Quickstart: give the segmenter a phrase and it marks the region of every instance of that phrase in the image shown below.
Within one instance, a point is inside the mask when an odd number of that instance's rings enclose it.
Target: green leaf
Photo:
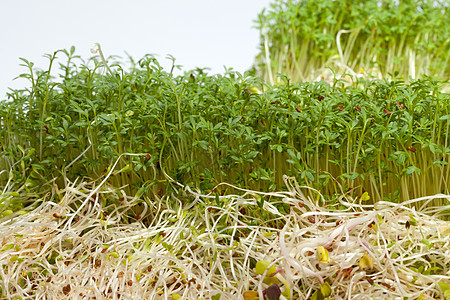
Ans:
[[[221,293],[219,293],[211,297],[211,300],[220,300],[221,296]]]
[[[297,159],[296,155],[294,151],[290,149],[288,149],[287,152],[290,157],[295,160]]]
[[[170,252],[173,248],[173,245],[169,244],[165,242],[162,242],[161,244],[164,248]]]
[[[113,174],[116,175],[123,172],[128,172],[133,170],[132,164],[130,163],[128,164],[124,167],[118,171]]]
[[[307,180],[314,181],[314,176],[311,171],[310,172],[309,170],[305,172],[305,176],[309,179]]]
[[[69,126],[69,124],[67,120],[65,118],[62,123],[64,129],[67,130]]]
[[[366,201],[370,200],[370,196],[369,196],[368,192],[364,192],[361,196],[361,201]]]
[[[426,245],[428,249],[431,249],[433,247],[433,243],[432,243],[426,239],[422,239],[422,240],[421,242]]]
[[[450,285],[448,283],[442,282],[438,282],[438,285],[442,292],[444,292],[450,289]]]
[[[354,179],[358,178],[359,174],[355,172],[352,172],[348,173],[344,173],[342,176],[346,178],[352,180],[356,180]]]
[[[1,213],[1,215],[6,216],[13,214],[13,211],[9,209],[4,211]]]
[[[182,296],[177,293],[173,293],[172,295],[172,299],[174,300],[178,300],[182,298]]]
[[[215,197],[215,199],[217,206],[221,207],[220,198],[219,199],[219,194],[220,193],[216,192]]]
[[[297,162],[291,159],[287,159],[286,162],[289,162],[287,163],[295,165]]]
[[[21,262],[23,262],[24,258],[16,256],[12,256],[10,259],[10,262],[16,262],[16,261],[20,263]]]
[[[409,221],[410,225],[414,226],[418,226],[418,222],[416,220],[412,215],[411,213],[409,216],[410,217]]]
[[[406,158],[405,154],[403,153],[401,153],[398,158],[397,160],[397,164],[400,165],[402,165],[404,162]]]
[[[246,155],[247,160],[248,159],[254,159],[259,153],[259,151],[253,151],[255,150],[251,151]]]
[[[35,150],[35,148],[31,148],[27,154],[24,158],[24,159],[28,159],[29,158],[34,154]]]
[[[324,284],[320,286],[320,291],[323,296],[326,297],[330,296],[332,292],[332,290],[328,282],[325,282]]]
[[[18,149],[22,152],[22,156],[23,155],[25,154],[25,150],[18,144],[16,145]]]
[[[322,300],[324,299],[322,293],[321,294],[320,290],[316,290],[313,294],[310,299],[313,300]]]
[[[409,167],[405,169],[405,174],[407,175],[411,175],[415,172],[417,172],[420,176],[420,169],[414,166],[409,166]]]
[[[255,272],[260,275],[262,275],[268,267],[270,264],[269,262],[262,260],[257,262],[255,268]],[[275,273],[277,269],[273,264],[269,269],[266,274],[266,276],[269,276]]]
[[[8,244],[7,244],[3,246],[0,250],[1,251],[6,251],[14,248],[16,246],[12,243]]]

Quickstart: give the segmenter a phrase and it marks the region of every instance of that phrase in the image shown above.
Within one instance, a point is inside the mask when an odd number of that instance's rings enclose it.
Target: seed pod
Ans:
[[[97,268],[101,266],[101,260],[100,259],[96,259],[95,261],[95,265],[94,263],[95,268]]]
[[[64,295],[68,295],[70,293],[71,289],[70,284],[69,284],[65,286],[64,286],[62,290],[63,290]]]
[[[408,229],[411,227],[411,223],[410,225],[409,221],[406,221],[405,228]]]
[[[411,152],[415,153],[416,152],[416,148],[412,146],[407,146],[406,149]]]

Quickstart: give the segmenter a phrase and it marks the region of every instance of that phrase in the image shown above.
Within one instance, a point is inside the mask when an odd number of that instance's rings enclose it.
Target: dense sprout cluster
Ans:
[[[251,76],[230,71],[223,75],[210,75],[199,69],[177,76],[163,70],[153,57],[148,56],[136,62],[128,72],[118,63],[112,64],[107,74],[99,72],[103,63],[94,60],[94,67],[89,68],[87,63],[78,63],[73,49],[48,55],[51,63],[48,71],[34,71],[32,63],[25,61],[30,73],[21,74],[33,84],[28,89],[11,91],[8,101],[0,102],[0,163],[3,171],[0,176],[3,186],[8,182],[9,191],[22,194],[5,194],[0,211],[16,211],[33,202],[36,195],[45,193],[52,188],[52,181],[62,185],[63,175],[72,180],[79,178],[102,178],[111,171],[111,164],[119,158],[116,169],[108,181],[115,187],[127,185],[127,194],[165,194],[171,192],[169,176],[176,181],[208,191],[221,181],[232,182],[238,186],[259,190],[274,190],[284,187],[282,175],[296,176],[302,183],[318,189],[330,200],[345,192],[357,196],[367,192],[372,201],[387,199],[392,201],[405,200],[438,193],[448,193],[450,141],[448,137],[450,121],[450,95],[440,91],[440,82],[432,79],[417,80],[407,84],[400,81],[366,81],[358,78],[354,83],[336,79],[331,85],[323,82],[293,84],[285,76],[283,85],[270,86]],[[51,76],[51,66],[56,64],[56,55],[66,53],[68,59],[62,66],[59,80]]]
[[[409,77],[418,78],[427,75],[437,78],[450,78],[450,72],[450,23],[448,19],[450,6],[447,1],[414,0],[410,1],[384,1],[374,0],[366,1],[296,0],[278,0],[272,3],[270,9],[263,11],[259,16],[256,23],[261,33],[260,52],[256,58],[255,67],[258,74],[268,81],[276,82],[275,74],[280,73],[287,75],[294,81],[316,80],[322,76],[328,77],[331,73],[327,68],[332,68],[346,73],[355,74],[367,73],[378,78],[387,78],[390,72],[407,81]]]
[[[322,299],[326,296],[336,299],[402,298],[415,299],[440,299],[449,293],[449,223],[440,219],[448,206],[450,198],[442,194],[402,203],[380,202],[375,205],[359,205],[355,199],[343,195],[339,200],[344,209],[338,210],[321,207],[304,193],[311,188],[299,186],[294,179],[285,177],[288,191],[267,193],[240,189],[241,193],[219,196],[223,205],[217,205],[214,195],[197,194],[187,186],[178,186],[178,193],[150,200],[145,197],[126,196],[124,191],[101,182],[67,182],[67,186],[60,190],[56,185],[52,193],[59,201],[46,201],[34,210],[0,223],[0,297],[10,299],[93,299],[241,299],[262,299],[265,294],[271,299]],[[411,204],[428,203],[436,197],[446,201],[446,206],[436,207],[425,206],[411,209]],[[269,203],[270,199],[284,203],[290,207],[288,213],[282,214]],[[261,210],[257,204],[262,200],[264,204]]]

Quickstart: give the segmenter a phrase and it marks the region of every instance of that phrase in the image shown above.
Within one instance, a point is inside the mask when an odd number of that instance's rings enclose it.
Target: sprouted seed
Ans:
[[[336,299],[367,298],[389,299],[400,298],[416,299],[423,297],[439,298],[447,292],[450,278],[450,223],[442,219],[444,210],[448,212],[450,196],[438,195],[411,200],[406,203],[378,202],[376,206],[358,204],[358,199],[340,198],[341,210],[317,206],[316,200],[305,196],[307,187],[299,186],[293,178],[284,177],[288,191],[264,193],[253,191],[220,196],[224,206],[214,205],[215,196],[200,194],[179,183],[179,191],[163,196],[157,201],[123,195],[123,201],[106,201],[118,197],[119,193],[105,182],[72,182],[58,192],[64,199],[58,203],[44,201],[32,211],[3,221],[0,225],[0,290],[2,298],[68,298],[155,299],[262,299],[263,295],[272,299],[305,299],[327,295]],[[242,212],[260,210],[259,201],[267,202],[279,200],[290,206],[289,212],[282,214],[267,205],[261,208],[266,214],[243,214]],[[436,207],[413,205],[437,198],[445,201],[447,205]],[[194,196],[197,209],[192,209],[192,204],[183,204],[181,197]],[[88,200],[95,191],[109,206]],[[142,218],[135,218],[138,203],[144,203],[147,213],[141,212]],[[308,219],[315,216],[315,223]]]

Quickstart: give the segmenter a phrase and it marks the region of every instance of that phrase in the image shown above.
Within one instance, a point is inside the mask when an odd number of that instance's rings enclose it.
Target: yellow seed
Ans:
[[[319,246],[317,249],[317,257],[320,262],[324,263],[328,263],[330,260],[328,250],[323,247],[324,246]]]
[[[258,294],[258,292],[256,291],[245,291],[243,294],[244,299],[247,300],[257,300],[259,299]]]
[[[327,297],[331,295],[332,290],[328,282],[325,282],[323,286],[322,284],[320,287],[320,291],[321,293],[324,297]]]
[[[373,269],[373,259],[372,257],[368,255],[367,251],[365,251],[365,253],[362,258],[361,258],[359,262],[359,266],[361,270],[369,270]]]

